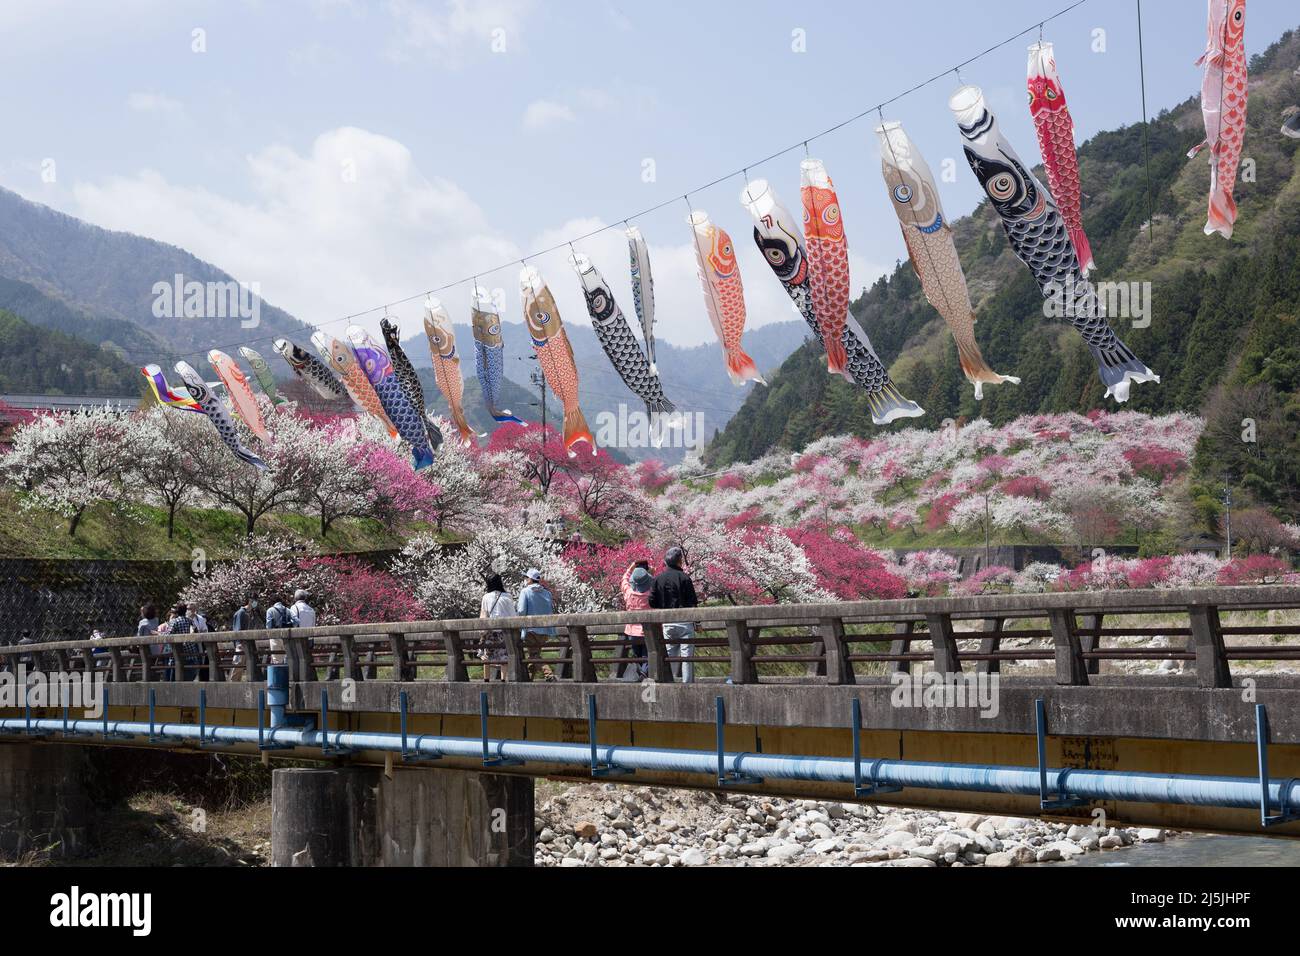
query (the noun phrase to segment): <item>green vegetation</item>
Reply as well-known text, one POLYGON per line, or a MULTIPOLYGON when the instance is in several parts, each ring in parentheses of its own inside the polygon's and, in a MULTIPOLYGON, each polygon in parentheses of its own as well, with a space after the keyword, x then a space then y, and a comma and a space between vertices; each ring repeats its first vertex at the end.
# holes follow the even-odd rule
MULTIPOLYGON (((1095 280, 1152 283, 1152 318, 1146 329, 1116 319, 1117 331, 1163 382, 1136 386, 1127 409, 1155 413, 1183 410, 1203 414, 1211 422, 1197 459, 1197 494, 1213 520, 1218 485, 1237 482, 1261 502, 1294 515, 1300 502, 1300 231, 1300 144, 1277 133, 1281 109, 1300 100, 1300 79, 1291 72, 1300 57, 1300 34, 1291 31, 1251 63, 1251 96, 1245 154, 1251 172, 1236 188, 1240 217, 1232 241, 1202 235, 1209 176, 1205 161, 1188 161, 1184 153, 1204 135, 1197 97, 1157 116, 1150 125, 1151 177, 1156 222, 1149 223, 1141 124, 1097 135, 1080 148, 1085 223, 1099 268, 1095 280), (1242 442, 1243 418, 1257 421, 1258 441, 1242 442)), ((927 416, 889 427, 937 427, 945 419, 985 417, 997 426, 1028 413, 1084 411, 1107 404, 1093 360, 1077 335, 1064 324, 1043 319, 1042 298, 1027 269, 1013 255, 987 202, 953 226, 979 319, 975 332, 992 367, 1022 376, 1023 384, 990 387, 979 404, 960 371, 955 348, 941 320, 924 300, 910 263, 902 263, 855 302, 852 308, 905 393, 926 408, 927 416)), ((713 466, 754 459, 775 447, 798 448, 829 433, 875 434, 863 392, 828 374, 814 342, 791 355, 767 388, 759 386, 707 452, 713 466)))
POLYGON ((122 397, 141 393, 143 379, 137 370, 110 352, 58 331, 39 328, 9 311, 0 308, 0 392, 11 394, 77 395, 122 397))

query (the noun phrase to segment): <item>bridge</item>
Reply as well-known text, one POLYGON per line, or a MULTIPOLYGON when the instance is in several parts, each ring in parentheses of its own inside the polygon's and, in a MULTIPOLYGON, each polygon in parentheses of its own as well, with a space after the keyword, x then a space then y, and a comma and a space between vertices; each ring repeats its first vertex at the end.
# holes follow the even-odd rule
POLYGON ((273 772, 273 862, 279 865, 529 864, 533 856, 532 777, 736 791, 1092 822, 1099 809, 1108 823, 1295 837, 1300 831, 1300 676, 1291 662, 1300 661, 1299 588, 1278 586, 932 598, 816 605, 697 608, 690 612, 695 683, 681 683, 674 670, 687 656, 665 641, 664 625, 683 618, 681 610, 580 614, 534 618, 446 620, 187 635, 182 668, 137 637, 0 647, 0 684, 33 670, 61 676, 63 685, 102 679, 102 714, 40 700, 0 710, 0 804, 14 809, 0 825, 0 848, 15 849, 38 833, 77 839, 78 767, 87 747, 137 747, 312 761, 273 772), (486 683, 476 647, 490 626, 510 633, 502 679, 486 683), (558 630, 537 653, 517 640, 524 624, 558 630), (645 654, 637 658, 622 633, 629 622, 643 625, 645 654), (553 681, 530 681, 530 668, 546 663, 553 681), (650 672, 645 682, 624 680, 640 664, 650 672))

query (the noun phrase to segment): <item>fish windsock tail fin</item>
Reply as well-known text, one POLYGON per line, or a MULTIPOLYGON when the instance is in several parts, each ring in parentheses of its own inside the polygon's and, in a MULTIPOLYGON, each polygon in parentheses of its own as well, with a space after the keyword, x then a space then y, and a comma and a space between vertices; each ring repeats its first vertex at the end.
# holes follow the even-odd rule
POLYGON ((1193 158, 1201 152, 1201 151, 1209 146, 1208 140, 1203 140, 1187 152, 1187 158, 1193 158))
POLYGON ((753 359, 738 346, 734 348, 726 350, 726 367, 732 382, 736 385, 742 385, 747 381, 751 380, 766 384, 753 359))
POLYGON ((1233 195, 1222 186, 1216 173, 1210 190, 1207 219, 1203 232, 1208 235, 1218 232, 1226 239, 1231 239, 1237 214, 1237 207, 1233 195))
POLYGON ((1079 263, 1081 275, 1085 277, 1096 268, 1089 242, 1081 225, 1077 228, 1069 228, 1069 235, 1079 263))
POLYGON ((441 431, 435 423, 430 419, 426 417, 425 422, 425 429, 431 449, 435 451, 442 445, 444 438, 441 431))
POLYGON ((470 445, 476 444, 476 434, 465 418, 462 412, 454 414, 454 422, 463 444, 470 445))
POLYGON ((981 400, 983 396, 983 385, 1005 383, 1020 384, 1021 378, 997 373, 988 365, 976 343, 957 342, 959 361, 963 372, 968 381, 974 385, 976 399, 981 400))
POLYGON ((509 409, 505 409, 498 411, 492 411, 491 415, 494 421, 498 423, 515 423, 527 427, 527 422, 513 415, 509 409))
POLYGON ((563 438, 566 451, 573 455, 572 447, 579 442, 585 442, 591 447, 593 456, 596 452, 596 443, 583 414, 580 408, 576 406, 565 411, 563 418, 563 438))
POLYGON ((416 471, 421 470, 430 466, 434 463, 434 456, 432 450, 426 446, 412 449, 413 467, 416 471))
POLYGON ((1124 403, 1128 400, 1132 384, 1152 381, 1158 384, 1161 378, 1141 362, 1121 340, 1115 338, 1112 345, 1104 349, 1092 345, 1090 348, 1098 364, 1100 377, 1106 386, 1105 397, 1114 397, 1117 403, 1124 403))
POLYGON ((828 338, 825 342, 828 374, 844 374, 847 368, 848 360, 846 350, 841 338, 828 338))
POLYGON ((262 471, 268 470, 268 465, 260 456, 246 449, 235 449, 234 451, 237 457, 262 471))
POLYGON ((921 417, 925 412, 919 405, 903 396, 892 382, 887 382, 879 391, 867 393, 868 401, 873 422, 878 425, 885 425, 899 418, 910 417, 921 417))
POLYGON ((646 403, 646 410, 648 415, 652 415, 656 413, 672 413, 676 411, 676 405, 671 401, 662 395, 658 400, 646 403))

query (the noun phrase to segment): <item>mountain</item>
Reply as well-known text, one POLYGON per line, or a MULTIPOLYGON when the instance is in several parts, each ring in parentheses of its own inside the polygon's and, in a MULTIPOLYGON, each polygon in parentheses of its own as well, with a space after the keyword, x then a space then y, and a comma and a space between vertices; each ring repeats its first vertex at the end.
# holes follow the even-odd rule
POLYGON ((122 397, 141 393, 143 381, 137 369, 109 352, 59 331, 39 327, 4 309, 0 309, 0 393, 122 397))
MULTIPOLYGON (((720 345, 713 343, 688 348, 657 340, 656 362, 666 394, 679 408, 697 416, 688 423, 701 444, 723 427, 744 402, 753 386, 735 387, 726 377, 720 345)), ((625 417, 644 412, 644 404, 628 389, 610 363, 592 327, 571 322, 565 326, 579 372, 581 408, 598 439, 602 421, 615 428, 622 405, 626 410, 625 417)), ((507 388, 521 390, 527 397, 516 399, 507 393, 502 403, 524 419, 540 419, 540 408, 529 405, 539 401, 536 386, 524 386, 537 367, 528 333, 523 322, 502 321, 507 388)), ((765 373, 775 369, 806 340, 807 327, 800 321, 778 321, 746 331, 743 346, 765 373)), ((490 422, 482 406, 477 383, 470 380, 474 372, 472 327, 458 324, 455 328, 466 378, 466 412, 475 402, 484 422, 490 422)), ((683 458, 687 449, 666 443, 664 447, 620 447, 633 460, 657 458, 673 464, 683 458)), ((422 333, 403 343, 405 350, 417 367, 428 367, 431 361, 427 344, 422 333)), ((425 385, 426 399, 445 415, 445 405, 430 379, 425 385)), ((553 393, 547 392, 548 409, 554 415, 561 406, 553 393)), ((486 430, 471 417, 470 422, 481 431, 486 430)))
MULTIPOLYGON (((1128 409, 1156 413, 1180 410, 1224 415, 1223 434, 1238 435, 1252 406, 1261 422, 1277 421, 1273 445, 1260 441, 1219 448, 1239 477, 1255 473, 1260 488, 1272 481, 1274 501, 1300 478, 1276 476, 1300 458, 1300 394, 1300 142, 1279 135, 1283 109, 1300 101, 1300 35, 1292 30, 1250 62, 1250 97, 1242 179, 1235 190, 1240 212, 1233 240, 1202 234, 1210 175, 1205 154, 1189 161, 1185 153, 1205 136, 1198 96, 1160 113, 1149 125, 1151 200, 1156 215, 1150 220, 1141 124, 1095 135, 1079 148, 1085 226, 1098 264, 1093 280, 1151 284, 1151 321, 1145 329, 1121 318, 1111 323, 1136 354, 1163 378, 1161 383, 1136 385, 1128 409), (1268 457, 1270 478, 1252 463, 1268 457)), ((976 336, 992 368, 1023 377, 1023 384, 986 387, 984 400, 977 403, 959 368, 955 346, 936 312, 926 303, 909 262, 875 283, 852 307, 904 394, 923 405, 927 416, 889 426, 936 428, 947 419, 987 418, 997 426, 1023 414, 1112 407, 1081 338, 1067 324, 1043 318, 1043 300, 1028 270, 1014 255, 988 201, 952 225, 977 312, 976 336)), ((754 459, 776 447, 796 449, 821 436, 840 433, 876 435, 863 393, 828 374, 815 342, 791 354, 767 387, 758 386, 705 454, 716 465, 754 459)), ((1034 142, 1017 142, 1021 156, 1034 156, 1034 142)), ((1208 466, 1217 456, 1207 453, 1198 459, 1208 466)))
POLYGON ((311 330, 282 310, 258 300, 255 328, 243 328, 244 318, 228 307, 225 317, 218 317, 215 309, 205 309, 207 317, 184 317, 184 309, 175 309, 175 296, 167 296, 164 308, 155 285, 173 286, 178 275, 186 282, 212 283, 214 292, 236 281, 229 274, 177 247, 132 234, 99 228, 0 188, 0 277, 26 284, 47 297, 103 322, 128 323, 146 332, 153 341, 132 339, 119 324, 79 330, 78 337, 98 344, 106 339, 122 346, 133 365, 154 360, 167 367, 178 358, 199 359, 212 347, 233 348, 236 342, 264 349, 275 336, 305 337, 311 330))
POLYGON ((122 360, 133 363, 137 357, 155 355, 165 352, 167 347, 153 335, 131 322, 119 319, 99 318, 86 311, 71 306, 28 283, 0 277, 0 307, 19 316, 31 324, 63 333, 111 352, 122 360))

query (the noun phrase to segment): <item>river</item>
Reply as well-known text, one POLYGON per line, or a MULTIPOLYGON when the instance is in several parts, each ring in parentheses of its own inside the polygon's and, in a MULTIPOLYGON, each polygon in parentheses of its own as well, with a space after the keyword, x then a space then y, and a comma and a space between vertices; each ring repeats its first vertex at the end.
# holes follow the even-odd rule
POLYGON ((1173 838, 1164 843, 1143 844, 1120 850, 1080 855, 1069 861, 1050 865, 1059 866, 1208 867, 1273 866, 1300 867, 1300 840, 1292 839, 1197 834, 1190 836, 1173 838))

